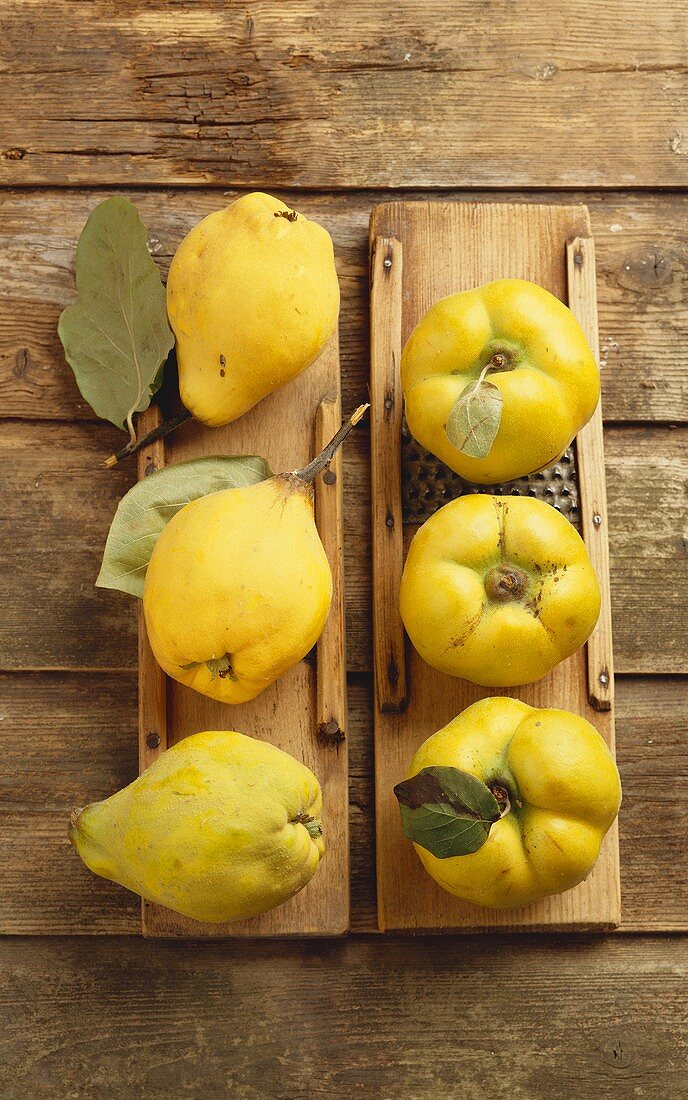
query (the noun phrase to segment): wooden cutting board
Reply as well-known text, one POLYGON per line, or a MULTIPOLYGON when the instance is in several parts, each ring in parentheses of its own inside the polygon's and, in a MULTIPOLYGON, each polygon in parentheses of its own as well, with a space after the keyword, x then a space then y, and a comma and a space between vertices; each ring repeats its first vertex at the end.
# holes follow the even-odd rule
MULTIPOLYGON (((291 900, 264 915, 229 925, 204 924, 179 915, 163 907, 142 901, 142 928, 146 936, 203 938, 214 937, 337 936, 348 931, 349 915, 348 769, 343 582, 342 503, 342 459, 339 451, 326 476, 316 479, 316 522, 332 568, 334 587, 331 612, 314 657, 310 655, 251 702, 235 706, 215 702, 164 676, 148 645, 142 609, 139 614, 139 749, 140 771, 149 766, 163 750, 188 735, 205 730, 233 730, 272 742, 307 765, 319 779, 323 790, 323 826, 327 852, 312 881, 291 900)), ((209 454, 255 454, 263 456, 275 472, 302 468, 335 433, 341 423, 338 344, 336 335, 317 362, 298 378, 258 404, 253 410, 227 427, 211 429, 193 422, 139 453, 139 477, 170 464, 209 454)), ((144 432, 160 421, 157 409, 150 408, 140 429, 144 432)))
POLYGON ((606 500, 601 408, 576 440, 576 464, 581 530, 600 583, 603 605, 598 625, 587 645, 538 683, 519 689, 484 689, 437 672, 421 660, 405 637, 398 609, 398 593, 405 554, 417 526, 405 521, 402 505, 402 444, 403 404, 399 370, 402 346, 425 311, 440 297, 506 276, 536 281, 568 304, 578 317, 599 363, 594 249, 587 210, 584 206, 544 206, 531 204, 394 202, 376 207, 371 218, 371 400, 373 524, 373 601, 376 688, 375 746, 378 922, 381 930, 427 931, 546 930, 601 930, 615 928, 621 919, 617 825, 610 830, 593 873, 576 889, 516 910, 497 911, 462 902, 442 890, 425 872, 411 844, 403 836, 393 786, 404 778, 407 767, 418 745, 475 700, 494 694, 514 695, 535 706, 553 706, 577 712, 594 724, 614 752, 613 674, 606 500))

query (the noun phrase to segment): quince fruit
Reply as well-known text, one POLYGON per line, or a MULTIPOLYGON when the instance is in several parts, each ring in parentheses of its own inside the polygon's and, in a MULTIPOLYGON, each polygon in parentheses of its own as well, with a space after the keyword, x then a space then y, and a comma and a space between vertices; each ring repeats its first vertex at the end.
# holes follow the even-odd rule
POLYGON ((301 373, 320 355, 336 327, 339 307, 339 291, 332 241, 326 229, 267 194, 256 192, 240 197, 230 205, 203 218, 182 241, 171 263, 167 286, 167 309, 176 340, 180 393, 184 405, 198 420, 213 426, 226 424, 242 415, 265 396, 301 373))
POLYGON ((424 316, 413 331, 403 351, 401 369, 408 427, 420 444, 469 482, 484 484, 506 482, 544 468, 557 461, 590 418, 598 402, 600 389, 599 370, 579 323, 570 310, 547 290, 525 280, 505 279, 440 299, 424 316))
POLYGON ((426 870, 443 889, 465 901, 498 909, 524 906, 544 897, 571 889, 591 874, 603 840, 617 815, 621 800, 621 785, 615 762, 599 732, 583 718, 562 710, 536 709, 514 698, 488 698, 475 703, 421 745, 410 764, 407 780, 396 787, 405 835, 412 841, 426 870))
POLYGON ((584 543, 570 522, 550 505, 529 497, 501 498, 478 494, 461 497, 440 508, 414 535, 405 564, 400 591, 400 612, 414 647, 428 663, 439 670, 484 686, 517 686, 538 680, 582 645, 595 627, 600 609, 599 585, 584 543))
POLYGON ((73 812, 69 837, 80 856, 92 872, 121 884, 145 898, 202 922, 229 922, 258 915, 285 902, 305 886, 314 875, 324 851, 321 820, 322 800, 318 780, 304 765, 272 745, 234 732, 210 731, 191 735, 164 753, 134 782, 109 798, 73 812))

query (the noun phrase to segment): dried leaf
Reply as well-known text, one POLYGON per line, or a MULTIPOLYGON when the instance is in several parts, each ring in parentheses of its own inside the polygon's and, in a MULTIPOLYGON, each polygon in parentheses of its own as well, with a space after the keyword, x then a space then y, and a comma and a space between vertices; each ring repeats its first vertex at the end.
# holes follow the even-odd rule
POLYGON ((139 597, 143 595, 145 576, 153 549, 161 532, 174 514, 191 501, 221 490, 255 484, 273 475, 263 458, 253 456, 212 456, 189 461, 165 468, 139 481, 120 501, 107 538, 101 569, 95 586, 120 590, 139 597))
POLYGON ((477 381, 469 383, 461 393, 450 413, 445 426, 446 433, 451 443, 463 453, 471 457, 484 458, 488 455, 497 434, 501 418, 503 399, 497 386, 483 377, 477 381))
POLYGON ((499 804, 487 786, 475 776, 452 767, 429 767, 422 770, 410 779, 397 785, 393 790, 400 804, 403 832, 406 837, 441 859, 472 853, 485 843, 492 825, 500 816, 499 804))
POLYGON ((104 201, 92 212, 81 234, 76 253, 77 300, 63 311, 58 324, 58 334, 82 395, 98 415, 133 434, 132 418, 134 413, 145 410, 162 382, 162 369, 175 340, 167 318, 164 288, 157 268, 147 249, 147 232, 135 206, 122 196, 115 196, 104 201))

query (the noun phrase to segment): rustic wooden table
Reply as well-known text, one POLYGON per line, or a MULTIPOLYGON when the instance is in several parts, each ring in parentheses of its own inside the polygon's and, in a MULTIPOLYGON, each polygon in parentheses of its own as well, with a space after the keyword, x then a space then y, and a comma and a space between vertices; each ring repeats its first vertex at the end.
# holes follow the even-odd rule
POLYGON ((684 189, 688 184, 688 3, 608 0, 490 3, 476 0, 167 2, 1 0, 0 209, 1 244, 0 471, 3 486, 0 729, 3 759, 0 975, 2 1096, 385 1097, 645 1097, 688 1097, 685 1073, 688 904, 686 757, 687 480, 688 238, 684 189), (404 939, 374 935, 368 447, 364 431, 346 451, 347 579, 354 935, 342 942, 183 943, 142 941, 136 898, 88 874, 67 847, 66 820, 70 806, 126 784, 136 771, 135 611, 130 600, 92 587, 114 503, 134 478, 133 464, 105 472, 99 463, 121 437, 94 418, 73 384, 55 331, 59 311, 73 296, 74 245, 88 212, 101 197, 126 188, 151 230, 156 258, 164 269, 183 232, 239 189, 269 189, 323 221, 334 236, 343 295, 341 335, 345 409, 365 396, 367 369, 367 223, 372 206, 394 194, 453 199, 505 196, 589 204, 597 247, 616 664, 618 755, 626 795, 621 820, 623 926, 610 937, 501 936, 404 939))

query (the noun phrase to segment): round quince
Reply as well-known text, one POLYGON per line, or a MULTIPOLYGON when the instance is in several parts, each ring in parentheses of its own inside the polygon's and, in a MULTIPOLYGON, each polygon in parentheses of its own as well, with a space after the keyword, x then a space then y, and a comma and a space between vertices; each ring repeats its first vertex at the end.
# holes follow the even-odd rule
POLYGON ((426 313, 412 333, 402 354, 401 373, 408 427, 417 441, 470 483, 493 484, 509 481, 550 466, 563 454, 597 407, 600 389, 599 370, 577 318, 560 300, 538 285, 523 280, 504 279, 441 299, 426 313))
POLYGON ((411 543, 403 573, 400 592, 400 612, 415 650, 434 668, 484 686, 518 686, 540 679, 586 641, 596 624, 600 608, 600 588, 583 540, 569 521, 553 507, 532 497, 463 496, 442 507, 418 530, 411 543))
POLYGON ((612 755, 598 731, 582 717, 560 709, 535 709, 516 698, 486 698, 472 705, 422 744, 411 761, 407 779, 395 788, 401 811, 404 834, 412 841, 427 872, 444 889, 459 898, 480 905, 502 909, 526 905, 544 897, 571 889, 591 874, 603 840, 617 816, 621 800, 620 778, 612 755))

